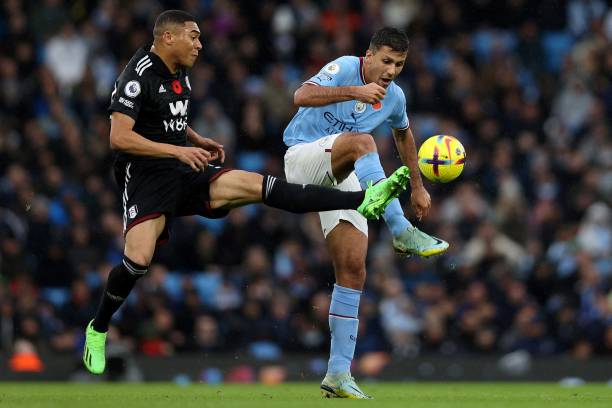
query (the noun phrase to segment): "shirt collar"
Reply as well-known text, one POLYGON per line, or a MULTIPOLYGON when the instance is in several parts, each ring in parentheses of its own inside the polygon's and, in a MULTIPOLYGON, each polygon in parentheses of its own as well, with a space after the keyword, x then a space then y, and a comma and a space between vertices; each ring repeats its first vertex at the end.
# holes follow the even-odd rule
POLYGON ((155 71, 155 72, 164 77, 175 78, 179 76, 183 68, 179 68, 175 74, 172 74, 166 65, 160 57, 156 54, 150 51, 152 44, 148 44, 139 50, 142 55, 148 55, 151 60, 153 64, 152 67, 155 71))
POLYGON ((364 72, 364 57, 359 57, 359 64, 360 78, 362 82, 364 85, 366 84, 364 72))

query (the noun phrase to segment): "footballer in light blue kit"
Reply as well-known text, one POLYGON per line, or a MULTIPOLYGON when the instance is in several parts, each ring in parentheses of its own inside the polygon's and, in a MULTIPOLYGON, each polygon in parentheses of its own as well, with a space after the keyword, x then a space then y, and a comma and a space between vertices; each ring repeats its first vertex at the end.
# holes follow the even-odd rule
MULTIPOLYGON (((352 100, 319 107, 301 107, 288 125, 284 133, 284 142, 289 147, 299 144, 312 142, 332 134, 351 132, 369 133, 383 123, 388 122, 393 129, 406 129, 410 126, 406 110, 406 101, 402 88, 390 81, 384 99, 373 105, 356 100, 352 100)), ((350 86, 359 86, 366 85, 363 75, 363 57, 343 56, 326 65, 318 74, 307 80, 305 84, 329 87, 350 86)))
MULTIPOLYGON (((364 57, 343 56, 327 64, 314 76, 304 82, 294 95, 294 103, 300 108, 285 130, 283 138, 288 148, 284 159, 287 182, 329 185, 340 190, 357 191, 386 178, 371 131, 386 122, 390 124, 401 160, 411 171, 411 204, 417 218, 426 217, 432 201, 422 182, 417 163, 417 152, 406 110, 406 100, 402 89, 393 82, 403 68, 408 52, 408 39, 404 32, 395 28, 385 27, 375 32, 364 57)), ((319 212, 323 231, 334 265, 336 282, 333 290, 329 313, 331 344, 327 373, 321 384, 321 391, 325 397, 366 399, 371 398, 358 387, 349 371, 357 339, 359 301, 365 281, 365 262, 367 250, 367 220, 353 210, 319 212)), ((448 243, 419 230, 408 221, 397 198, 386 209, 383 217, 393 237, 393 249, 402 256, 416 255, 426 257, 443 253, 448 247, 448 243)))

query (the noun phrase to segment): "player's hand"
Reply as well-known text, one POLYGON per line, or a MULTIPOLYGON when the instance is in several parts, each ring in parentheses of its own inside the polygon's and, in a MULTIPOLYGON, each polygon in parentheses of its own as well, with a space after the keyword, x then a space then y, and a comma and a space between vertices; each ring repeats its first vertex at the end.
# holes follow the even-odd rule
POLYGON ((420 221, 423 217, 428 215, 431 204, 431 198, 429 194, 425 188, 423 186, 412 189, 411 196, 411 204, 416 216, 420 221))
POLYGON ((381 86, 373 82, 366 85, 361 86, 357 88, 357 94, 355 99, 365 103, 371 104, 375 104, 384 98, 386 94, 386 90, 381 86))
POLYGON ((221 163, 224 163, 225 157, 225 153, 222 145, 215 141, 209 138, 201 137, 198 140, 197 145, 202 148, 208 151, 211 155, 211 161, 219 159, 221 163))
POLYGON ((175 151, 175 157, 182 162, 189 165, 193 169, 196 171, 199 171, 207 166, 209 161, 211 161, 211 154, 206 150, 202 148, 198 147, 189 147, 177 146, 177 149, 175 151))

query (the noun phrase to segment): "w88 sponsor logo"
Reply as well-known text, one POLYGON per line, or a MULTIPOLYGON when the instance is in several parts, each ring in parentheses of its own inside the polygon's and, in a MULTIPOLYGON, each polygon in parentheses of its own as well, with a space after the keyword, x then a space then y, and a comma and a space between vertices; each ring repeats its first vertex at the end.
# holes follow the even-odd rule
POLYGON ((178 118, 163 121, 166 132, 171 131, 173 132, 178 131, 182 131, 186 129, 187 125, 187 116, 189 100, 180 100, 168 103, 170 111, 173 116, 181 116, 178 118))
POLYGON ((168 121, 164 120, 163 123, 164 123, 165 131, 168 132, 169 130, 173 132, 177 131, 181 131, 185 130, 188 125, 187 122, 187 117, 184 117, 176 119, 172 119, 168 121))

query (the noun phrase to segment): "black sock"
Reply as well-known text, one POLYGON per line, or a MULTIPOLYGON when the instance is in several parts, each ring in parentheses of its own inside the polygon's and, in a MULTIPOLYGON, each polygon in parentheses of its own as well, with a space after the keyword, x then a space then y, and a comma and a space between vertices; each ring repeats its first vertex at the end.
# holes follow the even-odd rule
POLYGON ((293 184, 266 174, 264 177, 262 189, 262 202, 270 206, 295 213, 316 212, 343 209, 357 209, 359 205, 363 202, 365 195, 365 191, 350 192, 309 184, 293 184))
POLYGON ((136 264, 128 258, 124 256, 123 261, 112 269, 109 275, 107 283, 95 317, 92 324, 93 328, 98 332, 107 332, 110 321, 113 315, 123 303, 139 278, 143 276, 147 271, 148 267, 136 264))

